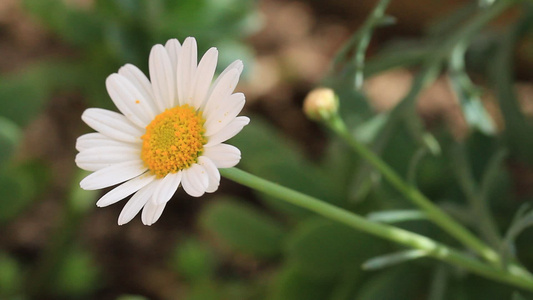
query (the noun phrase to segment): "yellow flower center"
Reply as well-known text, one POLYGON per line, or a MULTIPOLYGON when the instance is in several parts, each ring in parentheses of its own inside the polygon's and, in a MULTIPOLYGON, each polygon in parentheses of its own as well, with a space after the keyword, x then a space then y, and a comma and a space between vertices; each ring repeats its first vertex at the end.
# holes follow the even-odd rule
POLYGON ((204 126, 205 120, 202 116, 201 110, 197 112, 194 108, 188 105, 183 105, 168 109, 156 116, 152 122, 146 128, 146 132, 141 138, 143 142, 141 157, 148 169, 159 178, 163 177, 170 173, 175 173, 181 170, 189 168, 192 164, 196 163, 198 158, 203 153, 203 146, 207 140, 203 135, 205 132, 204 126))

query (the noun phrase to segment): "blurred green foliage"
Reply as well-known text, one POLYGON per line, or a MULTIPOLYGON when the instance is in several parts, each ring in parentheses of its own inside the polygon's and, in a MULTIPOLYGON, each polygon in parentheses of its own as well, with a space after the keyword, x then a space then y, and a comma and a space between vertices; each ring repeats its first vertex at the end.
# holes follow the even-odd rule
POLYGON ((282 226, 277 222, 253 208, 238 202, 221 199, 205 208, 200 221, 205 229, 220 237, 234 249, 261 257, 267 257, 279 254, 281 247, 281 242, 284 234, 282 226))
MULTIPOLYGON (((347 63, 324 79, 324 83, 334 88, 341 101, 341 114, 356 138, 367 144, 400 174, 448 212, 485 239, 496 243, 509 260, 519 260, 529 267, 533 267, 532 212, 521 205, 531 200, 531 195, 515 193, 509 162, 531 168, 533 153, 531 120, 520 111, 514 86, 513 57, 517 42, 532 31, 533 15, 531 5, 524 5, 522 16, 498 34, 488 31, 461 41, 416 79, 412 92, 404 101, 415 103, 419 89, 433 81, 439 73, 446 76, 458 98, 469 127, 466 140, 457 140, 443 124, 427 130, 412 105, 379 115, 372 110, 368 96, 354 86, 354 77, 368 77, 399 67, 424 67, 426 62, 472 18, 490 8, 490 0, 482 7, 473 2, 429 27, 426 36, 417 41, 401 41, 390 45, 365 62, 362 72, 351 63, 354 53, 347 51, 347 63), (505 122, 505 130, 497 134, 493 121, 482 104, 481 94, 486 91, 471 81, 471 71, 490 82, 496 94, 505 122), (484 223, 479 221, 476 201, 485 203, 493 213, 498 238, 494 242, 484 223)), ((195 237, 188 237, 177 243, 168 260, 168 268, 184 282, 186 299, 334 299, 380 300, 417 299, 527 299, 532 295, 421 257, 397 259, 404 249, 318 217, 308 212, 260 194, 253 194, 262 205, 248 199, 216 196, 203 207, 197 221, 203 237, 214 237, 213 242, 195 237), (227 272, 224 250, 253 259, 259 267, 251 274, 243 275, 227 272), (381 265, 364 271, 361 266, 370 261, 381 265)), ((173 38, 197 37, 200 53, 212 45, 221 48, 220 67, 236 59, 243 59, 249 71, 254 57, 243 39, 261 25, 256 1, 234 0, 150 0, 96 0, 91 8, 76 7, 59 0, 24 0, 24 7, 69 49, 70 55, 34 64, 16 74, 0 75, 0 227, 14 220, 44 192, 51 172, 46 164, 36 161, 22 161, 16 158, 25 127, 33 121, 57 91, 79 91, 88 106, 113 107, 103 85, 104 79, 127 61, 147 71, 146 59, 152 45, 173 38)), ((362 215, 381 213, 381 218, 439 241, 452 243, 450 238, 432 226, 416 211, 407 218, 393 220, 398 212, 413 212, 407 202, 341 142, 326 132, 327 143, 319 159, 312 158, 300 147, 259 116, 253 116, 251 124, 231 141, 244 153, 240 166, 253 173, 362 215)), ((77 177, 65 204, 63 224, 39 262, 25 263, 11 252, 0 248, 0 299, 26 299, 26 285, 44 288, 32 294, 69 299, 89 299, 107 284, 105 275, 90 251, 80 246, 75 232, 97 194, 77 189, 77 177), (43 282, 31 284, 36 278, 43 282)), ((121 295, 120 300, 149 299, 142 295, 121 295)))
MULTIPOLYGON (((220 47, 219 66, 225 66, 237 59, 243 60, 249 71, 252 66, 253 58, 250 48, 241 41, 261 26, 255 1, 235 0, 189 0, 183 1, 161 0, 96 0, 87 7, 60 0, 23 0, 21 5, 63 45, 66 54, 31 64, 14 73, 0 75, 0 226, 6 226, 46 192, 51 175, 50 165, 45 162, 22 159, 17 156, 25 127, 35 120, 55 95, 72 92, 80 93, 88 105, 113 109, 104 85, 105 78, 126 63, 133 63, 147 74, 147 58, 151 47, 157 43, 162 43, 171 38, 177 38, 182 41, 189 35, 197 38, 199 51, 204 52, 211 46, 220 47)), ((0 299, 17 299, 27 294, 37 298, 45 296, 69 299, 83 299, 92 295, 103 283, 98 263, 93 260, 90 253, 79 247, 72 247, 79 238, 76 232, 87 211, 94 206, 95 193, 83 191, 78 186, 79 178, 74 178, 71 191, 67 193, 60 227, 37 261, 27 265, 21 264, 6 251, 0 258, 0 299)), ((180 266, 193 277, 198 265, 188 266, 182 262, 180 266)), ((122 299, 134 299, 138 296, 126 296, 122 299)), ((205 257, 199 257, 201 264, 205 257)), ((191 254, 184 253, 187 259, 191 254)))

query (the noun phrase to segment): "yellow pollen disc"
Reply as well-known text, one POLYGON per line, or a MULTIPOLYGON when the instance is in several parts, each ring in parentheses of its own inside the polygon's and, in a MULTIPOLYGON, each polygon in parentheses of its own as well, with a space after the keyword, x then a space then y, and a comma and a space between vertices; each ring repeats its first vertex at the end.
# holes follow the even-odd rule
POLYGON ((206 132, 203 126, 205 122, 201 112, 197 112, 194 108, 188 105, 182 105, 171 109, 167 109, 163 112, 155 117, 153 121, 146 127, 146 132, 141 138, 143 142, 141 157, 145 164, 151 172, 159 178, 163 177, 170 173, 175 173, 181 170, 189 168, 192 164, 196 163, 198 158, 203 153, 203 146, 206 142, 206 138, 202 135, 206 132))

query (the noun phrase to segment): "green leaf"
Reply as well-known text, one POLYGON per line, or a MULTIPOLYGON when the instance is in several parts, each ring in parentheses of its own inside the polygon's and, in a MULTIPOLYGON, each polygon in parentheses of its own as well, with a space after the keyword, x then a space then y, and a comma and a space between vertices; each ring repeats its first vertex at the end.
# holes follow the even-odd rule
POLYGON ((2 299, 10 297, 22 292, 21 288, 23 283, 22 271, 17 261, 6 253, 0 252, 0 296, 2 299))
POLYGON ((466 21, 471 18, 478 11, 478 7, 475 3, 471 2, 451 11, 452 12, 444 16, 430 21, 431 23, 427 29, 427 34, 432 37, 439 39, 443 36, 448 34, 454 30, 456 30, 466 21))
POLYGON ((423 220, 427 219, 427 215, 423 212, 419 210, 391 210, 389 211, 385 211, 373 212, 367 215, 367 218, 372 221, 378 222, 389 223, 395 223, 416 220, 423 220))
POLYGON ((267 299, 278 300, 285 300, 289 299, 294 300, 318 300, 327 299, 333 283, 307 276, 307 274, 298 268, 287 263, 278 275, 271 289, 271 295, 267 299))
POLYGON ((531 18, 531 13, 525 13, 521 20, 512 26, 500 39, 497 51, 493 60, 489 65, 489 76, 493 85, 496 90, 499 103, 505 124, 505 130, 503 134, 509 146, 510 153, 528 164, 533 165, 533 139, 529 138, 533 135, 533 125, 525 116, 522 111, 514 89, 513 66, 515 47, 522 35, 532 28, 533 24, 533 18, 531 18))
POLYGON ((383 271, 370 279, 363 285, 359 289, 355 300, 387 300, 410 299, 419 299, 420 297, 419 292, 420 288, 427 284, 424 280, 423 274, 416 267, 411 266, 405 266, 397 267, 383 271))
POLYGON ((66 41, 79 46, 89 46, 99 40, 102 32, 101 23, 101 19, 91 10, 83 10, 71 5, 66 4, 62 1, 52 0, 43 0, 37 1, 25 0, 23 2, 26 9, 39 18, 43 22, 53 31, 66 41))
POLYGON ((190 238, 183 242, 180 242, 175 250, 172 259, 172 264, 175 270, 181 275, 190 280, 194 280, 195 281, 209 278, 213 275, 216 265, 215 257, 210 248, 199 240, 192 238, 190 238))
POLYGON ((118 297, 117 296, 116 300, 149 300, 148 298, 143 296, 137 295, 122 295, 118 297))
POLYGON ((304 273, 319 278, 332 278, 344 272, 347 268, 361 265, 366 260, 383 251, 385 245, 383 241, 355 230, 344 225, 321 219, 313 219, 301 223, 291 234, 288 238, 286 251, 287 255, 287 259, 297 267, 304 273))
POLYGON ((449 272, 445 265, 438 265, 434 270, 431 284, 429 288, 429 293, 428 300, 446 300, 446 291, 448 287, 449 283, 449 272))
POLYGON ((528 300, 518 292, 514 292, 512 298, 512 300, 528 300))
POLYGON ((200 217, 201 224, 204 228, 218 237, 233 249, 257 256, 266 257, 274 256, 279 254, 284 233, 281 225, 270 217, 247 204, 229 199, 219 199, 207 205, 200 217))
POLYGON ((421 250, 407 250, 372 258, 363 263, 362 268, 365 270, 376 270, 392 266, 397 264, 416 259, 427 256, 429 254, 425 251, 421 250))
POLYGON ((96 289, 98 286, 100 278, 100 271, 95 262, 89 253, 79 248, 75 248, 63 254, 65 255, 59 267, 56 279, 52 282, 53 286, 51 290, 57 295, 61 295, 73 297, 77 297, 87 295, 96 289))
MULTIPOLYGON (((240 134, 233 138, 231 143, 237 146, 242 151, 242 158, 240 165, 251 172, 275 182, 281 182, 288 187, 316 197, 332 203, 341 205, 344 201, 343 182, 339 179, 338 174, 331 174, 303 157, 300 150, 285 137, 259 118, 253 118, 251 124, 246 127, 240 134)), ((271 206, 282 211, 302 216, 310 215, 307 211, 289 204, 259 194, 271 206)))
POLYGON ((203 280, 205 281, 194 282, 191 286, 186 298, 188 300, 213 300, 224 299, 220 294, 221 292, 219 287, 216 282, 208 280, 203 280))
POLYGON ((378 114, 356 127, 354 135, 359 141, 365 144, 371 143, 380 131, 381 131, 387 120, 387 114, 378 114))
POLYGON ((449 77, 451 85, 458 99, 467 123, 470 127, 475 128, 488 135, 494 135, 496 130, 495 124, 491 117, 484 107, 481 101, 481 91, 475 86, 466 73, 465 66, 465 53, 467 49, 467 42, 457 44, 450 55, 449 64, 450 70, 449 77))
POLYGON ((46 189, 49 178, 49 169, 39 162, 33 161, 28 161, 19 165, 9 167, 0 171, 0 223, 6 222, 15 217, 31 204, 35 197, 46 189))
POLYGON ((20 125, 25 125, 40 111, 43 106, 47 96, 44 85, 38 75, 29 71, 22 74, 18 74, 7 77, 0 78, 0 106, 0 116, 9 118, 17 124, 20 125))
POLYGON ((525 230, 533 225, 533 211, 530 205, 526 203, 519 208, 509 226, 506 232, 502 242, 501 249, 501 254, 505 261, 509 261, 509 258, 513 258, 516 256, 515 243, 516 238, 525 230))
POLYGON ((6 166, 7 162, 11 157, 15 149, 18 144, 21 137, 21 131, 19 127, 9 119, 0 116, 0 169, 2 169, 6 166))
POLYGON ((53 92, 59 89, 71 90, 79 87, 85 84, 80 82, 80 73, 87 71, 80 68, 77 63, 67 63, 59 61, 47 61, 49 62, 36 63, 19 72, 2 76, 0 78, 0 117, 5 117, 20 126, 27 125, 43 108, 53 92))

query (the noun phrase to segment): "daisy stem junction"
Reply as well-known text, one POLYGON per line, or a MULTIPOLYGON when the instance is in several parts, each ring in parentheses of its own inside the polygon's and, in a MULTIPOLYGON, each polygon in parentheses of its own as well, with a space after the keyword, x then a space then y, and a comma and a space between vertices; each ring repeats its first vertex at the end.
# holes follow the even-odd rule
POLYGON ((305 208, 327 218, 341 223, 353 228, 394 242, 412 248, 424 251, 426 255, 468 270, 481 276, 528 290, 533 292, 533 279, 529 276, 525 276, 523 269, 512 266, 502 269, 494 265, 485 263, 473 257, 424 236, 399 228, 389 225, 371 221, 357 214, 307 195, 256 176, 236 168, 220 169, 221 175, 240 184, 300 207, 305 208))

